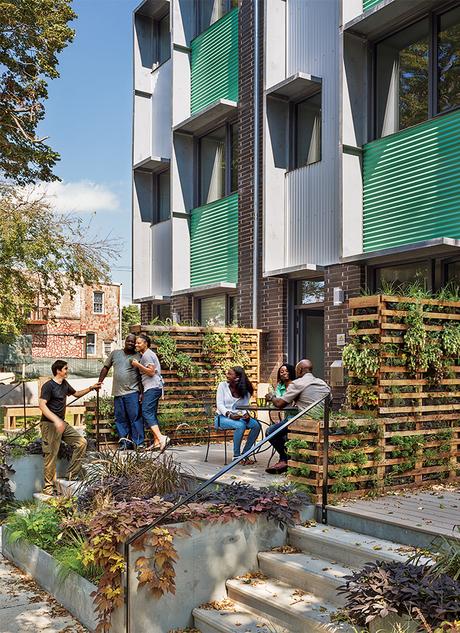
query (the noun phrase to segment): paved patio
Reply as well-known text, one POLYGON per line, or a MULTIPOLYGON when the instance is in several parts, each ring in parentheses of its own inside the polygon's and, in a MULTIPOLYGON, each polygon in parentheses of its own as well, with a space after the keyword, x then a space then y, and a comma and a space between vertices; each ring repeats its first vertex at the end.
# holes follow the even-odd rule
MULTIPOLYGON (((169 450, 173 453, 177 461, 181 463, 186 471, 200 479, 208 479, 217 473, 224 465, 224 443, 220 444, 211 444, 207 463, 204 459, 206 454, 206 445, 190 446, 175 446, 169 450)), ((286 482, 286 475, 270 475, 264 472, 272 452, 271 448, 257 455, 257 463, 250 466, 237 465, 219 480, 228 484, 234 481, 240 481, 258 488, 267 486, 271 484, 286 482)), ((232 458, 232 444, 227 442, 227 457, 230 462, 232 458)), ((276 453, 271 462, 273 464, 279 460, 276 453)))

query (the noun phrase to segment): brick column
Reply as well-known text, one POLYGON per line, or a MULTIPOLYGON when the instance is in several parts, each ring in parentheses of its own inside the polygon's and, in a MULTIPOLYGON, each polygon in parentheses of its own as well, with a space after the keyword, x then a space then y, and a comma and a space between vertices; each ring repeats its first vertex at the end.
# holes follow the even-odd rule
POLYGON ((179 296, 173 296, 171 299, 171 315, 176 312, 180 317, 180 321, 193 321, 193 300, 192 295, 181 295, 179 296))
MULTIPOLYGON (((350 313, 348 299, 360 295, 361 290, 364 286, 364 267, 351 264, 329 266, 325 270, 325 293, 324 316, 325 329, 324 333, 325 343, 325 381, 330 382, 330 368, 332 361, 341 359, 343 346, 337 346, 337 334, 345 334, 348 341, 348 317, 350 313), (333 291, 335 287, 343 289, 345 296, 345 302, 338 306, 333 306, 333 291)), ((344 396, 345 388, 334 388, 334 396, 339 398, 344 396)))
MULTIPOLYGON (((254 67, 254 0, 242 0, 239 17, 239 154, 238 177, 239 203, 239 241, 238 254, 239 266, 237 308, 237 316, 239 324, 245 327, 252 327, 252 311, 253 301, 257 301, 258 315, 258 327, 263 329, 261 356, 261 381, 267 381, 276 371, 280 363, 284 361, 287 324, 287 282, 283 279, 266 279, 262 277, 263 191, 262 182, 262 151, 260 152, 259 209, 259 286, 257 297, 254 297, 253 281, 254 227, 254 67)), ((260 28, 260 108, 258 113, 260 142, 261 150, 263 146, 262 91, 263 71, 263 2, 259 1, 260 28)))

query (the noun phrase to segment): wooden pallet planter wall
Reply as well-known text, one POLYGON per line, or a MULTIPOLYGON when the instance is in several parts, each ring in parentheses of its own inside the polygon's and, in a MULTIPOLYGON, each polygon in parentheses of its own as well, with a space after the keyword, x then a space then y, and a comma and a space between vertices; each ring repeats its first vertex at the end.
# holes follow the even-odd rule
MULTIPOLYGON (((460 326, 460 302, 378 295, 350 299, 350 337, 359 347, 374 350, 378 355, 378 371, 361 379, 349 371, 348 397, 354 405, 351 419, 339 418, 335 419, 330 444, 329 491, 332 499, 421 486, 438 481, 451 481, 460 478, 460 360, 457 354, 449 355, 443 347, 443 333, 449 328, 460 326), (412 305, 422 317, 421 326, 427 338, 439 352, 426 372, 411 368, 405 336, 409 326, 407 320, 412 305)), ((320 423, 311 420, 298 423, 291 431, 290 439, 306 442, 307 448, 293 454, 289 463, 291 479, 309 486, 319 500, 322 488, 323 432, 320 423)))
MULTIPOLYGON (((194 444, 206 441, 208 436, 208 426, 213 420, 215 408, 215 396, 219 371, 224 366, 236 364, 234 352, 236 347, 239 357, 244 357, 246 373, 256 387, 259 380, 259 364, 260 330, 241 328, 199 327, 143 325, 133 327, 134 333, 144 332, 152 339, 152 350, 157 351, 157 342, 160 335, 168 334, 174 341, 177 347, 177 352, 187 354, 192 360, 194 365, 198 370, 198 375, 190 376, 179 376, 176 369, 167 369, 160 353, 159 358, 162 365, 162 374, 165 381, 165 394, 159 405, 159 418, 162 432, 168 434, 176 443, 194 444), (207 334, 218 334, 222 343, 222 351, 211 357, 203 351, 203 343, 207 334)), ((100 422, 101 435, 113 438, 113 420, 100 422)), ((224 434, 212 431, 211 440, 220 442, 224 434)), ((91 427, 90 435, 94 436, 95 432, 91 427)))

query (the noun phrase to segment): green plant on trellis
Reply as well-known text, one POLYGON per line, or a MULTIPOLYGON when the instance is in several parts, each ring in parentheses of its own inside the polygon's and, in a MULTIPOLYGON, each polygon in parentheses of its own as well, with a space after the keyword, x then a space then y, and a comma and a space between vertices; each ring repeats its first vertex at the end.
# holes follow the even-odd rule
POLYGON ((360 342, 357 337, 343 348, 342 354, 342 358, 344 366, 354 373, 357 379, 362 379, 371 376, 375 376, 380 366, 380 359, 378 351, 368 346, 372 340, 367 336, 363 336, 360 342))
POLYGON ((156 351, 160 358, 162 364, 170 370, 174 370, 179 378, 182 378, 186 376, 195 377, 200 374, 200 367, 195 363, 190 355, 177 350, 177 341, 168 333, 162 333, 155 340, 157 347, 156 351))

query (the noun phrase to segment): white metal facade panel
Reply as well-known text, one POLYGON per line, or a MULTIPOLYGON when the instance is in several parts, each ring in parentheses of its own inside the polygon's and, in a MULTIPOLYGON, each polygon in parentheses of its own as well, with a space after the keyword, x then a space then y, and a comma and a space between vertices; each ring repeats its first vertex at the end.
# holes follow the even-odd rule
POLYGON ((322 265, 338 262, 340 241, 339 187, 339 49, 339 2, 335 0, 287 0, 287 76, 302 71, 322 78, 322 157, 320 162, 286 173, 286 268, 307 262, 322 265))
POLYGON ((156 157, 171 158, 171 137, 172 115, 172 60, 170 59, 152 73, 152 100, 151 104, 152 108, 151 119, 152 140, 151 155, 156 157))
POLYGON ((151 294, 155 296, 169 296, 171 292, 172 262, 172 220, 168 220, 159 223, 151 227, 152 274, 151 272, 152 283, 151 294))

